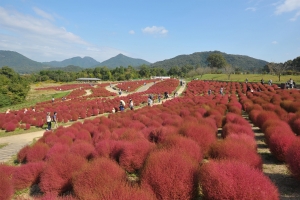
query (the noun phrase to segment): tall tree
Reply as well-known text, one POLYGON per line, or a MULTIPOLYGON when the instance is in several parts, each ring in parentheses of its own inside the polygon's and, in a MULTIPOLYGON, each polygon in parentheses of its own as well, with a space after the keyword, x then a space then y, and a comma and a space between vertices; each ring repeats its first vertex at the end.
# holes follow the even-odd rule
POLYGON ((287 71, 286 70, 290 68, 291 66, 289 62, 282 63, 278 63, 270 62, 272 63, 268 63, 267 66, 268 66, 271 73, 273 73, 278 76, 280 82, 280 78, 283 73, 287 71))
POLYGON ((231 74, 233 74, 235 70, 230 64, 226 64, 223 68, 224 70, 224 72, 227 76, 229 81, 231 74))
POLYGON ((219 69, 224 67, 227 63, 227 62, 223 55, 219 53, 213 53, 208 56, 206 61, 207 61, 209 67, 213 68, 217 68, 219 69))

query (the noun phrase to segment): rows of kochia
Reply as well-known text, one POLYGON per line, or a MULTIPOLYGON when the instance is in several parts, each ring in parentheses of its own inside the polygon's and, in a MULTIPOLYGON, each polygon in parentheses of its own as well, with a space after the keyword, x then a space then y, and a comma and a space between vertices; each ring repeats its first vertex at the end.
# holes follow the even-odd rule
MULTIPOLYGON (((130 98, 133 99, 135 106, 139 106, 142 104, 147 102, 148 95, 152 94, 157 97, 157 95, 166 92, 170 93, 175 90, 179 83, 179 81, 175 79, 171 79, 163 81, 158 81, 145 92, 134 93, 123 97, 116 96, 116 93, 112 93, 105 89, 110 84, 100 84, 96 87, 92 87, 88 84, 73 84, 69 87, 65 86, 60 87, 64 89, 74 89, 66 98, 64 101, 61 99, 55 99, 53 103, 50 99, 46 102, 39 103, 35 105, 35 111, 34 113, 30 107, 25 114, 24 110, 12 111, 8 114, 4 113, 0 113, 0 129, 3 129, 7 131, 13 131, 18 128, 25 129, 30 129, 31 126, 42 127, 46 122, 46 112, 58 112, 58 123, 62 122, 66 123, 70 121, 76 121, 79 119, 83 119, 92 116, 96 116, 105 113, 111 113, 113 107, 118 112, 121 99, 128 103, 130 98), (86 93, 85 89, 91 89, 91 95, 84 96, 86 93)), ((140 81, 133 82, 134 83, 138 82, 140 86, 143 85, 140 81)), ((150 80, 153 82, 156 80, 150 80)))
MULTIPOLYGON (((184 97, 171 100, 156 106, 143 108, 138 110, 112 114, 107 117, 100 117, 76 123, 66 128, 61 127, 52 132, 45 132, 44 136, 31 146, 24 147, 16 156, 21 166, 0 166, 0 191, 6 191, 0 194, 0 199, 10 199, 14 191, 30 187, 40 189, 34 198, 47 199, 195 199, 202 197, 208 199, 279 199, 278 188, 262 173, 262 160, 256 151, 257 147, 251 126, 241 115, 244 109, 254 124, 260 127, 265 134, 267 143, 273 155, 280 160, 286 162, 293 176, 300 179, 300 154, 299 123, 300 119, 298 101, 300 93, 296 90, 281 90, 271 86, 256 84, 248 84, 251 88, 259 87, 261 92, 246 92, 247 84, 194 81, 189 83, 184 97), (218 94, 220 87, 224 88, 225 96, 218 94), (217 135, 219 127, 222 127, 221 138, 217 135), (213 93, 208 96, 207 89, 212 89, 213 93)), ((175 83, 173 90, 177 87, 175 83)))

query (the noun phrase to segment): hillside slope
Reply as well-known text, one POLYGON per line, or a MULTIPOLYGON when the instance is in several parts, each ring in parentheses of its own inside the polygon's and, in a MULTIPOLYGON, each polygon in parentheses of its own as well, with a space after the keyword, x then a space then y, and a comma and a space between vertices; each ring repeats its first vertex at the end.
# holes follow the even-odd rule
POLYGON ((219 53, 223 55, 227 62, 233 66, 234 67, 238 67, 243 70, 247 70, 251 71, 255 69, 257 70, 261 70, 268 62, 263 60, 253 58, 248 56, 242 55, 238 55, 228 54, 218 51, 209 51, 205 52, 197 52, 192 54, 186 55, 180 55, 173 58, 162 61, 157 62, 152 64, 151 66, 154 67, 161 67, 167 70, 168 70, 173 66, 178 66, 180 67, 186 65, 198 66, 197 65, 203 66, 207 66, 207 62, 206 61, 208 56, 213 53, 219 53))

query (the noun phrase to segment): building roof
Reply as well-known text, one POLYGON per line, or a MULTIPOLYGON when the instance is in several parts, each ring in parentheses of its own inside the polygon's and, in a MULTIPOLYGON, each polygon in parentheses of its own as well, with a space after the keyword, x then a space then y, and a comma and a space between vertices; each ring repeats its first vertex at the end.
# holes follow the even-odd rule
POLYGON ((99 81, 102 79, 94 78, 79 78, 75 80, 79 81, 99 81))

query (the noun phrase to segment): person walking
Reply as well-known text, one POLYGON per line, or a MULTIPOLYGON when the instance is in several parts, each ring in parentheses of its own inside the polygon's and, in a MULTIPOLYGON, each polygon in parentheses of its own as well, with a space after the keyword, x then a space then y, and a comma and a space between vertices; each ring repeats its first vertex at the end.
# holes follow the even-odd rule
POLYGON ((289 84, 289 86, 292 90, 293 86, 293 81, 290 77, 289 84))
POLYGON ((129 108, 132 110, 134 110, 133 105, 133 103, 132 99, 129 99, 129 108))
POLYGON ((125 102, 122 100, 120 100, 120 104, 119 108, 121 112, 123 112, 125 108, 125 102))
POLYGON ((47 112, 46 120, 47 124, 47 130, 46 128, 47 132, 49 130, 51 130, 51 122, 52 120, 51 119, 50 112, 47 112))
POLYGON ((223 95, 224 94, 223 91, 223 87, 221 87, 220 90, 220 94, 223 95))
POLYGON ((54 127, 55 129, 58 128, 58 123, 57 112, 54 112, 53 117, 52 119, 54 123, 54 127))
POLYGON ((148 98, 148 106, 152 107, 153 102, 151 98, 149 96, 148 98))
POLYGON ((272 80, 270 79, 268 83, 271 87, 272 84, 272 80))
POLYGON ((160 104, 161 98, 161 94, 158 94, 158 101, 160 104))

